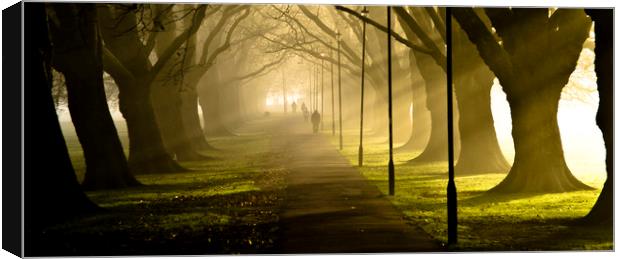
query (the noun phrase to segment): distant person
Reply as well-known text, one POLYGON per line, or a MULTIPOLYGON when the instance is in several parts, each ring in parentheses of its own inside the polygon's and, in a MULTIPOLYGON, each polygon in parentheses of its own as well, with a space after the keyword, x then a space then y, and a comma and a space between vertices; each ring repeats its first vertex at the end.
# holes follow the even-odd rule
POLYGON ((321 116, 317 109, 315 110, 312 115, 311 117, 311 121, 313 125, 313 133, 318 133, 319 128, 319 124, 321 120, 321 116))
POLYGON ((303 102, 301 108, 302 114, 303 112, 304 121, 306 122, 308 121, 309 113, 307 106, 306 108, 305 102, 303 102))
POLYGON ((306 108, 305 102, 302 102, 301 109, 302 112, 304 112, 308 111, 307 106, 306 108))
POLYGON ((296 113, 296 111, 297 105, 295 101, 291 104, 292 108, 292 112, 295 113, 296 113))

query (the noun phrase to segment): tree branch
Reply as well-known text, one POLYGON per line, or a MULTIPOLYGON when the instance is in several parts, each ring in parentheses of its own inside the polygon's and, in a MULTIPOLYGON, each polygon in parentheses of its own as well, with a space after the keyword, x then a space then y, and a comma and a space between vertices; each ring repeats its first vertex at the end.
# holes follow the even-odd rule
POLYGON ((399 17, 403 19, 405 27, 407 27, 413 31, 418 38, 424 45, 424 46, 430 50, 430 52, 425 54, 433 56, 438 64, 445 63, 445 56, 441 53, 443 53, 436 45, 435 43, 424 31, 407 11, 402 7, 393 7, 394 11, 399 17))
MULTIPOLYGON (((115 80, 131 81, 135 79, 135 76, 123 65, 121 61, 117 59, 115 55, 104 45, 102 48, 102 59, 104 70, 110 74, 115 80)), ((120 87, 126 84, 116 84, 120 87)))
MULTIPOLYGON (((282 12, 283 16, 287 17, 288 18, 297 24, 305 33, 313 38, 324 46, 328 49, 330 49, 337 52, 337 48, 324 41, 323 38, 317 36, 312 33, 297 19, 282 11, 275 7, 273 8, 281 12, 282 12)), ((355 64, 361 62, 361 59, 356 55, 352 55, 349 53, 345 52, 341 53, 351 62, 355 64)), ((291 26, 287 21, 286 23, 290 26, 291 26)))
POLYGON ((466 33, 468 37, 476 46, 483 60, 496 75, 499 78, 507 80, 512 80, 512 65, 510 57, 506 51, 499 44, 494 37, 474 11, 472 8, 454 8, 451 12, 461 27, 466 33))
POLYGON ((390 34, 399 42, 412 49, 412 50, 431 55, 431 50, 419 46, 404 38, 392 30, 388 31, 386 27, 369 18, 365 17, 350 9, 342 6, 335 6, 336 9, 350 14, 367 23, 386 33, 390 34))
POLYGON ((358 36, 358 39, 361 43, 362 28, 361 23, 356 23, 357 20, 355 20, 352 18, 346 15, 342 12, 334 12, 337 13, 339 17, 346 22, 349 26, 349 27, 353 29, 355 35, 358 36))
POLYGON ((232 12, 238 7, 228 7, 223 11, 222 16, 218 22, 214 27, 212 31, 210 31, 205 41, 201 55, 201 57, 199 63, 201 64, 205 64, 208 57, 208 49, 210 45, 215 38, 221 30, 222 30, 226 23, 236 12, 232 12))
POLYGON ((247 8, 245 11, 231 26, 226 36, 225 42, 213 52, 213 53, 208 59, 205 65, 206 66, 205 70, 208 70, 212 65, 214 61, 219 55, 230 47, 231 43, 231 38, 233 34, 240 22, 249 16, 250 12, 247 8))
POLYGON ((287 55, 283 55, 277 60, 264 65, 259 69, 257 70, 242 76, 238 76, 231 79, 229 82, 240 81, 256 76, 262 73, 269 68, 279 64, 283 61, 286 56, 287 55))
POLYGON ((440 18, 434 7, 424 7, 424 9, 430 17, 441 36, 444 42, 446 42, 446 30, 444 22, 444 20, 440 18))
MULTIPOLYGON (((315 15, 311 12, 304 6, 299 5, 298 8, 311 20, 321 29, 335 40, 336 38, 336 32, 335 32, 328 27, 317 15, 315 15)), ((359 60, 362 60, 361 59, 361 55, 354 51, 352 49, 346 42, 342 41, 341 42, 341 48, 343 55, 352 57, 355 56, 360 56, 359 60)), ((354 63, 360 63, 359 61, 357 62, 354 63)))
POLYGON ((165 49, 163 53, 158 59, 156 64, 152 68, 146 81, 147 84, 150 84, 155 78, 168 61, 182 44, 184 44, 189 37, 195 33, 200 27, 205 14, 206 5, 202 5, 198 7, 194 16, 192 19, 192 26, 186 30, 180 35, 176 37, 170 45, 165 49))
POLYGON ((316 15, 311 12, 304 6, 299 5, 298 8, 309 18, 314 21, 317 26, 318 26, 330 36, 335 39, 336 37, 336 32, 334 31, 321 21, 321 19, 316 15))

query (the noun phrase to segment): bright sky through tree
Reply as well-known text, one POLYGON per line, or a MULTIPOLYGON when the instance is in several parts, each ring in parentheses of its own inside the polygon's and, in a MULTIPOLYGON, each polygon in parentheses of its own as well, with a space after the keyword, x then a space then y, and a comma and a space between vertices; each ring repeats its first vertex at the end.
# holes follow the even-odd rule
MULTIPOLYGON (((585 182, 602 184, 606 176, 604 163, 605 153, 604 145, 601 133, 595 123, 595 118, 599 101, 596 89, 596 76, 594 72, 594 54, 591 49, 583 48, 578 64, 562 94, 559 106, 558 119, 566 161, 569 167, 576 177, 585 182)), ((511 131, 512 127, 509 107, 504 93, 496 78, 491 92, 492 100, 492 110, 499 142, 503 153, 511 164, 515 156, 511 131)), ((594 186, 598 188, 603 186, 594 186)))

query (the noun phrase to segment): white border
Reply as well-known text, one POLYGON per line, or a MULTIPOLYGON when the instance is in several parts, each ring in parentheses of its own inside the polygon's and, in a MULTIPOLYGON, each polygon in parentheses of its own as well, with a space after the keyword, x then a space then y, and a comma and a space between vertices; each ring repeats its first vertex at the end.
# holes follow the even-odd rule
MULTIPOLYGON (((305 0, 295 0, 291 1, 281 0, 218 0, 216 1, 173 1, 177 2, 203 2, 226 3, 251 3, 255 4, 278 3, 323 4, 352 4, 385 5, 438 5, 461 6, 509 6, 519 7, 546 6, 569 7, 616 7, 617 3, 613 1, 597 0, 580 1, 572 0, 528 0, 514 1, 510 3, 506 1, 488 0, 465 1, 459 0, 372 0, 315 0, 311 1, 305 0)), ((413 256, 423 258, 434 257, 434 258, 452 255, 465 259, 476 258, 496 258, 500 256, 506 259, 528 257, 539 258, 560 257, 567 259, 588 257, 593 258, 607 258, 617 254, 610 252, 538 252, 516 253, 466 253, 448 254, 442 253, 420 254, 373 254, 369 255, 353 254, 323 255, 296 255, 296 257, 313 258, 319 257, 324 259, 336 257, 341 258, 356 258, 360 257, 373 258, 388 256, 392 258, 409 258, 413 256)), ((617 89, 614 94, 614 122, 619 114, 615 102, 619 100, 619 92, 617 89)), ((65 0, 62 2, 145 2, 147 1, 121 1, 117 0, 99 1, 87 1, 65 0)), ((3 10, 18 2, 16 1, 0 1, 0 6, 3 10)), ((615 63, 618 53, 615 40, 614 45, 614 75, 617 74, 618 69, 615 63)), ((191 257, 206 257, 204 256, 178 256, 156 257, 138 256, 142 258, 168 258, 191 257)), ((0 258, 16 258, 13 255, 0 249, 0 258)), ((0 155, 2 152, 2 124, 0 120, 0 155)), ((277 258, 290 257, 280 255, 267 255, 260 258, 277 258)), ((617 35, 617 14, 615 12, 614 25, 614 34, 617 35)), ((616 189, 620 186, 617 173, 614 183, 616 189)), ((614 234, 618 232, 618 222, 614 223, 614 234)), ((0 91, 0 115, 2 112, 2 95, 0 91)), ((207 256, 211 258, 228 258, 231 256, 207 256)), ((148 2, 172 2, 164 0, 150 0, 148 2)), ((23 125, 23 90, 22 86, 22 127, 23 125)), ((0 54, 2 51, 2 37, 0 33, 0 54)), ((619 155, 617 151, 613 161, 618 161, 619 155)), ((616 206, 618 202, 616 190, 614 197, 616 206)), ((2 66, 0 62, 0 82, 2 77, 2 66)), ((41 0, 33 0, 28 2, 45 2, 41 0)), ((2 26, 2 18, 0 13, 0 29, 2 26)), ((0 223, 2 219, 1 214, 2 210, 0 205, 0 223)), ((93 258, 91 257, 71 257, 75 258, 93 258)), ((23 12, 22 14, 22 32, 23 30, 23 12)), ((23 173, 22 175, 22 193, 23 191, 23 173)), ((23 168, 23 152, 22 154, 22 170, 23 168)), ((23 46, 21 52, 23 61, 23 46)), ((0 156, 0 166, 3 161, 0 156)), ((0 177, 0 187, 3 182, 0 177)), ((23 253, 23 238, 22 240, 22 255, 23 253)), ((21 140, 23 148, 23 137, 21 140)), ((23 203, 23 192, 22 194, 22 205, 23 203)), ((251 256, 240 256, 244 258, 251 256)), ((616 210, 616 217, 619 212, 616 210)), ((0 191, 0 201, 2 196, 0 191)), ((2 237, 0 235, 0 244, 2 237)))

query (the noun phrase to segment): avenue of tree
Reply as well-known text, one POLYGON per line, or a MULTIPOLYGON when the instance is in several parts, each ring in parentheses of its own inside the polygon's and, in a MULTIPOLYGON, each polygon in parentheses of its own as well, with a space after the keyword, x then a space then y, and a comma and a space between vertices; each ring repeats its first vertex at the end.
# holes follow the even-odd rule
MULTIPOLYGON (((456 176, 486 173, 507 173, 505 179, 489 191, 504 193, 551 193, 590 189, 573 175, 566 164, 557 118, 559 99, 593 25, 596 39, 595 64, 600 101, 596 121, 603 134, 606 151, 607 178, 600 196, 585 221, 590 224, 612 224, 613 204, 612 44, 613 20, 610 10, 527 8, 452 8, 453 17, 446 17, 444 8, 393 6, 393 30, 388 30, 384 7, 368 7, 369 15, 362 15, 362 7, 281 5, 262 6, 187 4, 57 4, 25 3, 25 101, 43 104, 44 110, 25 110, 26 127, 46 129, 25 137, 29 160, 52 156, 51 171, 26 175, 26 221, 31 231, 65 217, 101 210, 85 196, 83 190, 106 190, 142 185, 133 175, 187 171, 178 162, 208 159, 200 151, 213 150, 206 136, 232 135, 233 128, 252 112, 261 113, 263 97, 248 102, 242 95, 267 96, 255 81, 294 60, 332 72, 338 64, 337 52, 341 55, 343 90, 358 93, 363 61, 369 99, 366 107, 374 134, 386 135, 385 112, 387 105, 387 63, 385 35, 389 33, 395 40, 395 55, 401 57, 393 69, 396 80, 396 130, 406 135, 400 150, 422 149, 422 153, 409 161, 415 164, 447 161, 446 54, 453 55, 454 92, 458 125, 456 136, 456 176), (61 75, 66 86, 66 103, 87 163, 83 182, 78 183, 57 118, 52 91, 56 73, 61 75), (515 153, 514 163, 510 165, 499 148, 491 108, 490 90, 497 77, 510 105, 515 153), (112 78, 118 89, 117 101, 129 135, 129 156, 125 156, 108 104, 103 74, 112 78), (446 33, 452 34, 453 53, 445 53, 446 33), (445 19, 454 19, 452 32, 445 32, 445 19), (47 211, 54 211, 53 217, 35 217, 47 211), (362 38, 362 25, 368 24, 366 38, 362 38), (47 143, 45 150, 36 148, 37 143, 47 143), (362 42, 367 46, 362 58, 362 42), (409 119, 409 103, 414 107, 409 119)), ((357 123, 360 117, 344 110, 346 120, 357 123)), ((280 85, 279 79, 270 79, 267 84, 280 85)), ((326 87, 336 79, 324 78, 326 87)), ((358 107, 358 100, 346 100, 358 107)))

